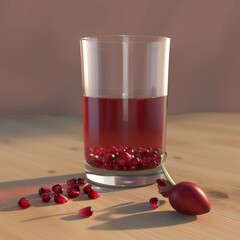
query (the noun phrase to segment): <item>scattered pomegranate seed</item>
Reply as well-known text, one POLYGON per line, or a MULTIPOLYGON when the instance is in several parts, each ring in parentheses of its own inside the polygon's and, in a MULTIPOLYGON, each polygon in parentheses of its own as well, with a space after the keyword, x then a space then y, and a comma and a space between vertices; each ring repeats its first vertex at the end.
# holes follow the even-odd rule
POLYGON ((79 178, 78 177, 77 182, 81 187, 81 185, 85 185, 87 182, 86 178, 79 178))
POLYGON ((79 216, 82 217, 89 217, 93 215, 93 211, 92 207, 88 206, 88 207, 83 208, 79 210, 79 216))
POLYGON ((31 206, 30 202, 29 201, 29 200, 24 197, 22 198, 20 198, 18 202, 18 204, 21 208, 25 209, 31 206))
POLYGON ((51 193, 51 189, 47 187, 42 187, 40 188, 39 189, 39 195, 42 196, 44 194, 50 194, 51 193))
POLYGON ((83 189, 83 192, 87 194, 93 189, 93 188, 92 184, 86 184, 83 189))
POLYGON ((100 197, 100 193, 94 190, 90 190, 88 193, 88 197, 92 199, 95 199, 100 197))
POLYGON ((63 188, 60 184, 56 184, 52 186, 52 190, 55 194, 59 194, 63 193, 63 188))
POLYGON ((67 193, 69 198, 75 198, 79 196, 79 191, 72 189, 70 190, 68 190, 67 193))
POLYGON ((76 191, 80 192, 80 189, 78 185, 77 185, 67 188, 67 193, 73 190, 76 191))
POLYGON ((61 194, 56 194, 54 197, 54 199, 55 203, 59 204, 63 204, 67 202, 68 202, 68 198, 66 197, 61 194))
POLYGON ((150 199, 149 202, 152 208, 153 209, 157 209, 159 206, 159 199, 156 197, 154 197, 150 199))
POLYGON ((51 196, 48 194, 42 194, 41 198, 42 196, 42 201, 46 203, 50 201, 51 200, 51 196))
POLYGON ((68 184, 66 185, 73 186, 76 184, 77 184, 77 179, 75 178, 71 178, 73 179, 69 179, 66 183, 68 184))

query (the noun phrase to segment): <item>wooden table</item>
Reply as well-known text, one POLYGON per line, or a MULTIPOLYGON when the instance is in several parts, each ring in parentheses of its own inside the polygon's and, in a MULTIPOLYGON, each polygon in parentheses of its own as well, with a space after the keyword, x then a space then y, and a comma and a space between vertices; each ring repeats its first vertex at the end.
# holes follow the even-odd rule
POLYGON ((240 114, 207 113, 205 114, 186 114, 168 117, 167 149, 168 155, 167 166, 176 181, 188 180, 199 184, 209 196, 212 204, 212 209, 210 213, 199 216, 185 216, 174 211, 166 199, 164 199, 158 194, 156 185, 129 189, 96 187, 102 194, 100 198, 95 200, 89 200, 87 196, 82 194, 76 200, 70 200, 67 204, 59 205, 52 203, 43 204, 37 193, 40 186, 50 186, 54 183, 64 183, 68 178, 84 176, 82 145, 81 118, 39 116, 35 117, 0 117, 0 236, 0 240, 23 239, 39 240, 48 239, 96 239, 100 240, 117 239, 136 239, 140 240, 161 239, 171 240, 188 239, 225 239, 240 239, 240 215, 239 207, 240 197, 239 180, 240 150, 240 114), (94 215, 87 219, 80 219, 77 214, 78 209, 90 205, 94 208, 94 215), (33 205, 29 208, 21 211, 17 206, 17 200, 23 196, 28 197, 33 205), (156 210, 150 210, 148 199, 155 196, 161 198, 161 206, 156 210))

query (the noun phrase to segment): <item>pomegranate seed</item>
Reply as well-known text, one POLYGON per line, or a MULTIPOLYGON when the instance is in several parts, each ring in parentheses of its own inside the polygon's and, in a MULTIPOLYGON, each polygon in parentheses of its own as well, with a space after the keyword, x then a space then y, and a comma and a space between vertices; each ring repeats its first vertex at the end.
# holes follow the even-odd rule
POLYGON ((80 189, 78 185, 77 185, 67 188, 67 193, 73 190, 76 191, 80 192, 80 189))
POLYGON ((79 178, 78 177, 77 182, 80 186, 86 184, 87 181, 86 178, 79 178))
POLYGON ((101 155, 101 153, 103 149, 100 147, 96 147, 93 152, 95 156, 96 155, 101 155))
POLYGON ((52 190, 55 194, 59 194, 63 193, 63 187, 59 184, 54 185, 52 186, 52 190))
POLYGON ((118 158, 116 161, 117 165, 121 167, 125 166, 126 164, 126 160, 123 158, 118 158))
POLYGON ((109 157, 105 155, 105 156, 102 157, 101 160, 103 164, 108 163, 109 163, 109 157))
POLYGON ((138 147, 137 146, 136 151, 141 152, 143 152, 145 149, 142 147, 138 147))
POLYGON ((42 187, 40 188, 39 189, 39 195, 42 196, 44 194, 50 194, 51 193, 51 189, 47 187, 42 187))
POLYGON ((71 198, 75 198, 79 196, 79 191, 72 189, 71 189, 67 191, 68 197, 71 198))
POLYGON ((20 198, 18 202, 18 204, 21 208, 25 209, 31 206, 31 205, 29 201, 29 200, 23 197, 24 198, 20 198))
POLYGON ((82 217, 89 217, 93 215, 93 211, 92 207, 88 206, 88 207, 83 208, 79 210, 79 216, 82 217))
POLYGON ((63 204, 67 202, 68 202, 68 198, 66 197, 61 194, 56 194, 54 197, 54 199, 55 203, 59 204, 63 204))
POLYGON ((149 156, 149 151, 150 150, 146 149, 141 153, 141 158, 148 158, 149 156))
POLYGON ((112 153, 114 154, 118 154, 119 151, 117 147, 113 146, 112 147, 112 153))
POLYGON ((92 190, 88 192, 88 197, 92 199, 95 199, 100 197, 100 193, 94 190, 92 190))
POLYGON ((130 153, 124 152, 123 156, 126 161, 130 161, 132 159, 132 155, 130 153))
POLYGON ((95 161, 95 166, 99 168, 103 167, 102 166, 102 161, 95 161))
POLYGON ((134 158, 130 161, 130 165, 133 166, 137 166, 139 163, 139 159, 135 157, 136 158, 134 158))
POLYGON ((118 150, 117 148, 113 146, 114 147, 106 147, 103 151, 103 155, 108 156, 109 157, 113 155, 111 154, 115 154, 119 151, 118 150))
POLYGON ((76 178, 73 178, 67 181, 67 185, 72 186, 74 186, 77 182, 76 178))
POLYGON ((121 169, 120 166, 119 166, 116 164, 113 165, 113 170, 116 170, 117 171, 121 169))
POLYGON ((102 168, 108 170, 112 169, 112 164, 110 163, 103 163, 102 168))
POLYGON ((129 170, 132 171, 133 171, 137 170, 137 166, 129 166, 129 170))
POLYGON ((155 160, 155 161, 157 164, 158 165, 162 164, 161 163, 161 157, 157 157, 155 160))
POLYGON ((160 148, 153 148, 152 150, 156 152, 159 156, 161 155, 162 151, 160 148))
POLYGON ((100 161, 100 159, 98 155, 92 155, 94 156, 90 156, 87 160, 88 164, 93 165, 94 167, 95 163, 95 162, 100 161))
POLYGON ((141 160, 140 163, 141 168, 143 169, 147 169, 148 167, 148 161, 146 160, 141 160))
POLYGON ((46 203, 50 201, 51 200, 51 196, 48 194, 44 194, 40 197, 42 197, 42 201, 46 203))
POLYGON ((122 169, 123 171, 127 171, 128 169, 128 167, 127 166, 123 166, 122 169))
POLYGON ((85 155, 88 157, 92 154, 93 154, 94 151, 93 150, 91 147, 87 147, 85 151, 85 155))
POLYGON ((157 209, 159 205, 159 199, 155 197, 153 199, 152 197, 149 201, 152 208, 153 209, 157 209))
POLYGON ((93 188, 92 184, 88 184, 84 186, 83 191, 84 193, 88 194, 93 188))
POLYGON ((152 160, 150 161, 149 162, 149 168, 153 168, 154 167, 157 165, 156 161, 152 160))
POLYGON ((132 148, 128 147, 126 147, 126 149, 125 147, 123 151, 130 154, 131 155, 132 155, 134 154, 134 150, 132 148))

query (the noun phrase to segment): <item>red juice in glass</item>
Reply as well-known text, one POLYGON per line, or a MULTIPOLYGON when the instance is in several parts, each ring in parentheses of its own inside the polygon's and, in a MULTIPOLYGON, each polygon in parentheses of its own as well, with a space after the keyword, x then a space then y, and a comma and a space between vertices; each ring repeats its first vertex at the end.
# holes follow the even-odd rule
POLYGON ((148 98, 132 98, 128 99, 112 98, 105 98, 89 97, 83 96, 83 123, 84 133, 85 159, 88 165, 98 168, 119 171, 132 171, 150 169, 158 166, 161 161, 161 154, 165 152, 165 128, 166 122, 167 96, 148 98))

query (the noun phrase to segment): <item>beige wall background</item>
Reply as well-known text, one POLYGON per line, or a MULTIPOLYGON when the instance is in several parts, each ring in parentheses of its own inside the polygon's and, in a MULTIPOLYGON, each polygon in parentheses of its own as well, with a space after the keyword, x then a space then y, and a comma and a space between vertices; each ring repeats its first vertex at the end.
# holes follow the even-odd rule
POLYGON ((240 65, 240 0, 234 0, 80 0, 0 0, 0 114, 40 114, 81 115, 81 82, 79 48, 79 37, 89 35, 124 34, 139 34, 169 36, 172 40, 171 45, 169 83, 169 113, 209 111, 240 112, 240 81, 239 77, 240 65))

